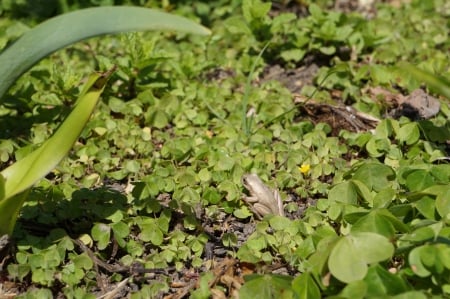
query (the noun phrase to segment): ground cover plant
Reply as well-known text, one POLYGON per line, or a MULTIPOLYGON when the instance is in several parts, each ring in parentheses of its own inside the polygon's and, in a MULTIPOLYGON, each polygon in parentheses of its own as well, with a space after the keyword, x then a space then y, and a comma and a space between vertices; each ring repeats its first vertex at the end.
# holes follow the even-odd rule
POLYGON ((20 160, 54 133, 79 96, 78 88, 87 74, 116 67, 92 116, 66 158, 30 191, 10 241, 0 240, 0 296, 7 298, 188 298, 329 298, 445 298, 450 296, 450 239, 449 93, 449 4, 445 1, 327 1, 220 1, 61 1, 42 8, 27 1, 1 1, 0 46, 5 48, 30 28, 56 14, 97 5, 132 5, 150 7, 188 18, 211 29, 209 38, 170 32, 132 33, 91 39, 54 53, 17 80, 2 99, 0 107, 0 158, 2 170, 20 160), (241 178, 255 172, 269 189, 280 191, 285 213, 259 217, 257 208, 243 198, 256 194, 241 178))
MULTIPOLYGON (((80 10, 54 18, 37 26, 25 34, 11 46, 6 49, 0 57, 0 77, 3 78, 0 84, 0 98, 17 78, 42 58, 67 45, 91 37, 109 33, 122 32, 131 30, 168 29, 191 33, 208 34, 207 29, 180 17, 143 8, 133 7, 105 7, 80 10), (99 25, 96 21, 101 18, 109 18, 120 22, 115 23, 105 22, 99 25), (119 20, 126 20, 132 17, 132 20, 125 23, 119 20)), ((108 79, 117 67, 113 67, 102 74, 94 74, 89 78, 78 99, 75 103, 73 111, 61 125, 52 137, 38 148, 1 172, 0 185, 0 214, 5 215, 0 221, 0 236, 11 235, 20 209, 27 197, 29 188, 37 181, 49 173, 67 154, 79 136, 97 103, 100 95, 108 79)))

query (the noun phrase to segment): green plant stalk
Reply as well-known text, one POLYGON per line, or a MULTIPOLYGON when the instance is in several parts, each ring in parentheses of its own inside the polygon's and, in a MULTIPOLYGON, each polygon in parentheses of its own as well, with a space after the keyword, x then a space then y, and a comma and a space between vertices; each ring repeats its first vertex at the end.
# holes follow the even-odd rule
POLYGON ((208 29, 185 18, 150 9, 137 7, 100 7, 84 9, 61 15, 43 22, 24 34, 13 44, 0 54, 0 99, 17 78, 43 58, 59 49, 79 41, 96 36, 123 32, 153 30, 168 30, 205 35, 210 33, 208 29))
POLYGON ((75 105, 74 109, 60 126, 51 138, 50 138, 37 149, 21 160, 15 163, 1 172, 0 187, 0 236, 6 234, 10 235, 13 229, 20 210, 27 197, 28 191, 36 182, 48 173, 66 156, 81 133, 96 105, 109 77, 112 73, 114 69, 103 74, 95 73, 90 76, 75 105))
POLYGON ((253 119, 253 115, 251 115, 248 120, 247 115, 248 101, 250 93, 250 91, 251 81, 257 65, 263 54, 269 45, 270 41, 265 44, 265 45, 258 55, 256 59, 252 65, 249 75, 248 75, 244 93, 243 97, 242 108, 242 126, 244 131, 247 136, 249 136, 251 132, 251 128, 253 119))

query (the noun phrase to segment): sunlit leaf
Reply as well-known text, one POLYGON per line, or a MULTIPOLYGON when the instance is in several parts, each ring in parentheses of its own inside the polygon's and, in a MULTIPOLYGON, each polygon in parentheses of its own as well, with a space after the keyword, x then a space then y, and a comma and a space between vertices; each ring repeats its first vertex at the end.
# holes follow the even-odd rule
POLYGON ((394 178, 395 174, 391 167, 383 164, 377 163, 363 163, 355 172, 353 178, 358 180, 364 183, 369 189, 377 191, 384 189, 388 185, 390 180, 394 178))
POLYGON ((0 235, 6 234, 10 234, 14 226, 16 218, 23 203, 26 198, 23 192, 31 187, 35 183, 53 169, 67 154, 83 129, 96 105, 107 79, 111 73, 107 73, 105 78, 100 74, 94 74, 90 76, 72 112, 60 126, 53 136, 37 149, 24 158, 5 169, 0 174, 4 180, 4 197, 0 199, 0 214, 9 216, 0 218, 0 235), (19 197, 14 197, 20 193, 19 197))
POLYGON ((421 277, 426 277, 432 274, 431 273, 431 272, 427 270, 422 261, 421 255, 422 253, 423 247, 416 247, 409 253, 408 260, 410 266, 413 272, 417 275, 421 277))
POLYGON ((409 290, 407 283, 400 276, 391 273, 380 265, 374 265, 369 268, 367 275, 364 279, 368 288, 367 292, 369 296, 374 296, 393 295, 401 293, 409 290))
POLYGON ((450 213, 450 186, 448 185, 446 186, 442 186, 443 190, 438 195, 436 199, 436 209, 441 217, 447 217, 450 213))
POLYGON ((335 186, 330 190, 328 198, 335 201, 351 204, 356 204, 357 202, 357 194, 356 189, 352 183, 350 182, 344 182, 335 186))
POLYGON ((292 291, 291 287, 292 277, 284 275, 275 275, 250 275, 244 276, 247 282, 240 288, 239 293, 239 297, 242 299, 252 299, 256 297, 263 299, 280 298, 292 298, 292 291))
POLYGON ((336 244, 334 248, 333 248, 329 257, 328 264, 331 273, 338 279, 344 282, 348 283, 359 280, 363 279, 366 274, 368 269, 367 264, 353 245, 353 241, 351 237, 342 237, 336 244))
POLYGON ((298 297, 298 298, 311 299, 320 299, 321 295, 320 290, 310 273, 303 273, 293 280, 292 285, 292 287, 295 293, 298 297))
POLYGON ((390 258, 393 254, 394 248, 387 238, 375 233, 367 232, 356 232, 341 238, 336 244, 332 250, 328 262, 328 266, 332 274, 338 279, 347 283, 363 279, 367 273, 368 268, 367 264, 379 262, 390 258))

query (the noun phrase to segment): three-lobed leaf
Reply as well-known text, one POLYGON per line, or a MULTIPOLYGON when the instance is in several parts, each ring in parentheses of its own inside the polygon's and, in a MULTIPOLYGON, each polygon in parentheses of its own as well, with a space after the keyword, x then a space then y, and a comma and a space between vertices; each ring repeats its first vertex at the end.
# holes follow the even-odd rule
POLYGON ((362 279, 366 276, 368 269, 367 263, 368 264, 376 263, 390 258, 394 252, 394 247, 386 237, 372 232, 354 232, 349 235, 340 238, 331 251, 328 262, 328 266, 331 274, 341 281, 348 283, 362 279))

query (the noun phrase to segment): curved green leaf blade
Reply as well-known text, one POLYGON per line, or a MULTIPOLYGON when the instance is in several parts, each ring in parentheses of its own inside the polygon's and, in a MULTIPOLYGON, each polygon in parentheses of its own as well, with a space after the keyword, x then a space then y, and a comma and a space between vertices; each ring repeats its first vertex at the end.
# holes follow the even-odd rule
POLYGON ((25 191, 31 187, 36 181, 43 177, 55 167, 66 155, 70 150, 82 131, 96 105, 108 78, 113 71, 102 74, 94 74, 90 76, 72 112, 60 126, 53 136, 49 139, 37 149, 24 158, 5 169, 0 173, 1 181, 0 215, 4 215, 0 219, 0 235, 11 233, 21 206, 26 198, 25 191))
POLYGON ((0 215, 1 213, 0 222, 0 236, 6 235, 11 235, 14 228, 17 217, 22 206, 28 196, 29 190, 21 193, 11 198, 0 201, 0 215))
POLYGON ((41 146, 33 152, 4 170, 1 173, 5 181, 4 186, 4 198, 6 199, 24 191, 29 188, 38 180, 44 176, 54 168, 66 155, 72 147, 89 119, 92 112, 95 107, 106 82, 100 74, 92 74, 85 86, 85 87, 72 112, 61 125, 51 138, 50 138, 41 146))
POLYGON ((0 99, 15 80, 41 59, 59 49, 76 42, 95 36, 122 32, 152 30, 172 30, 180 32, 199 34, 205 35, 209 34, 209 30, 202 26, 182 17, 145 8, 133 7, 99 7, 80 10, 58 16, 42 23, 26 33, 0 55, 0 99))

